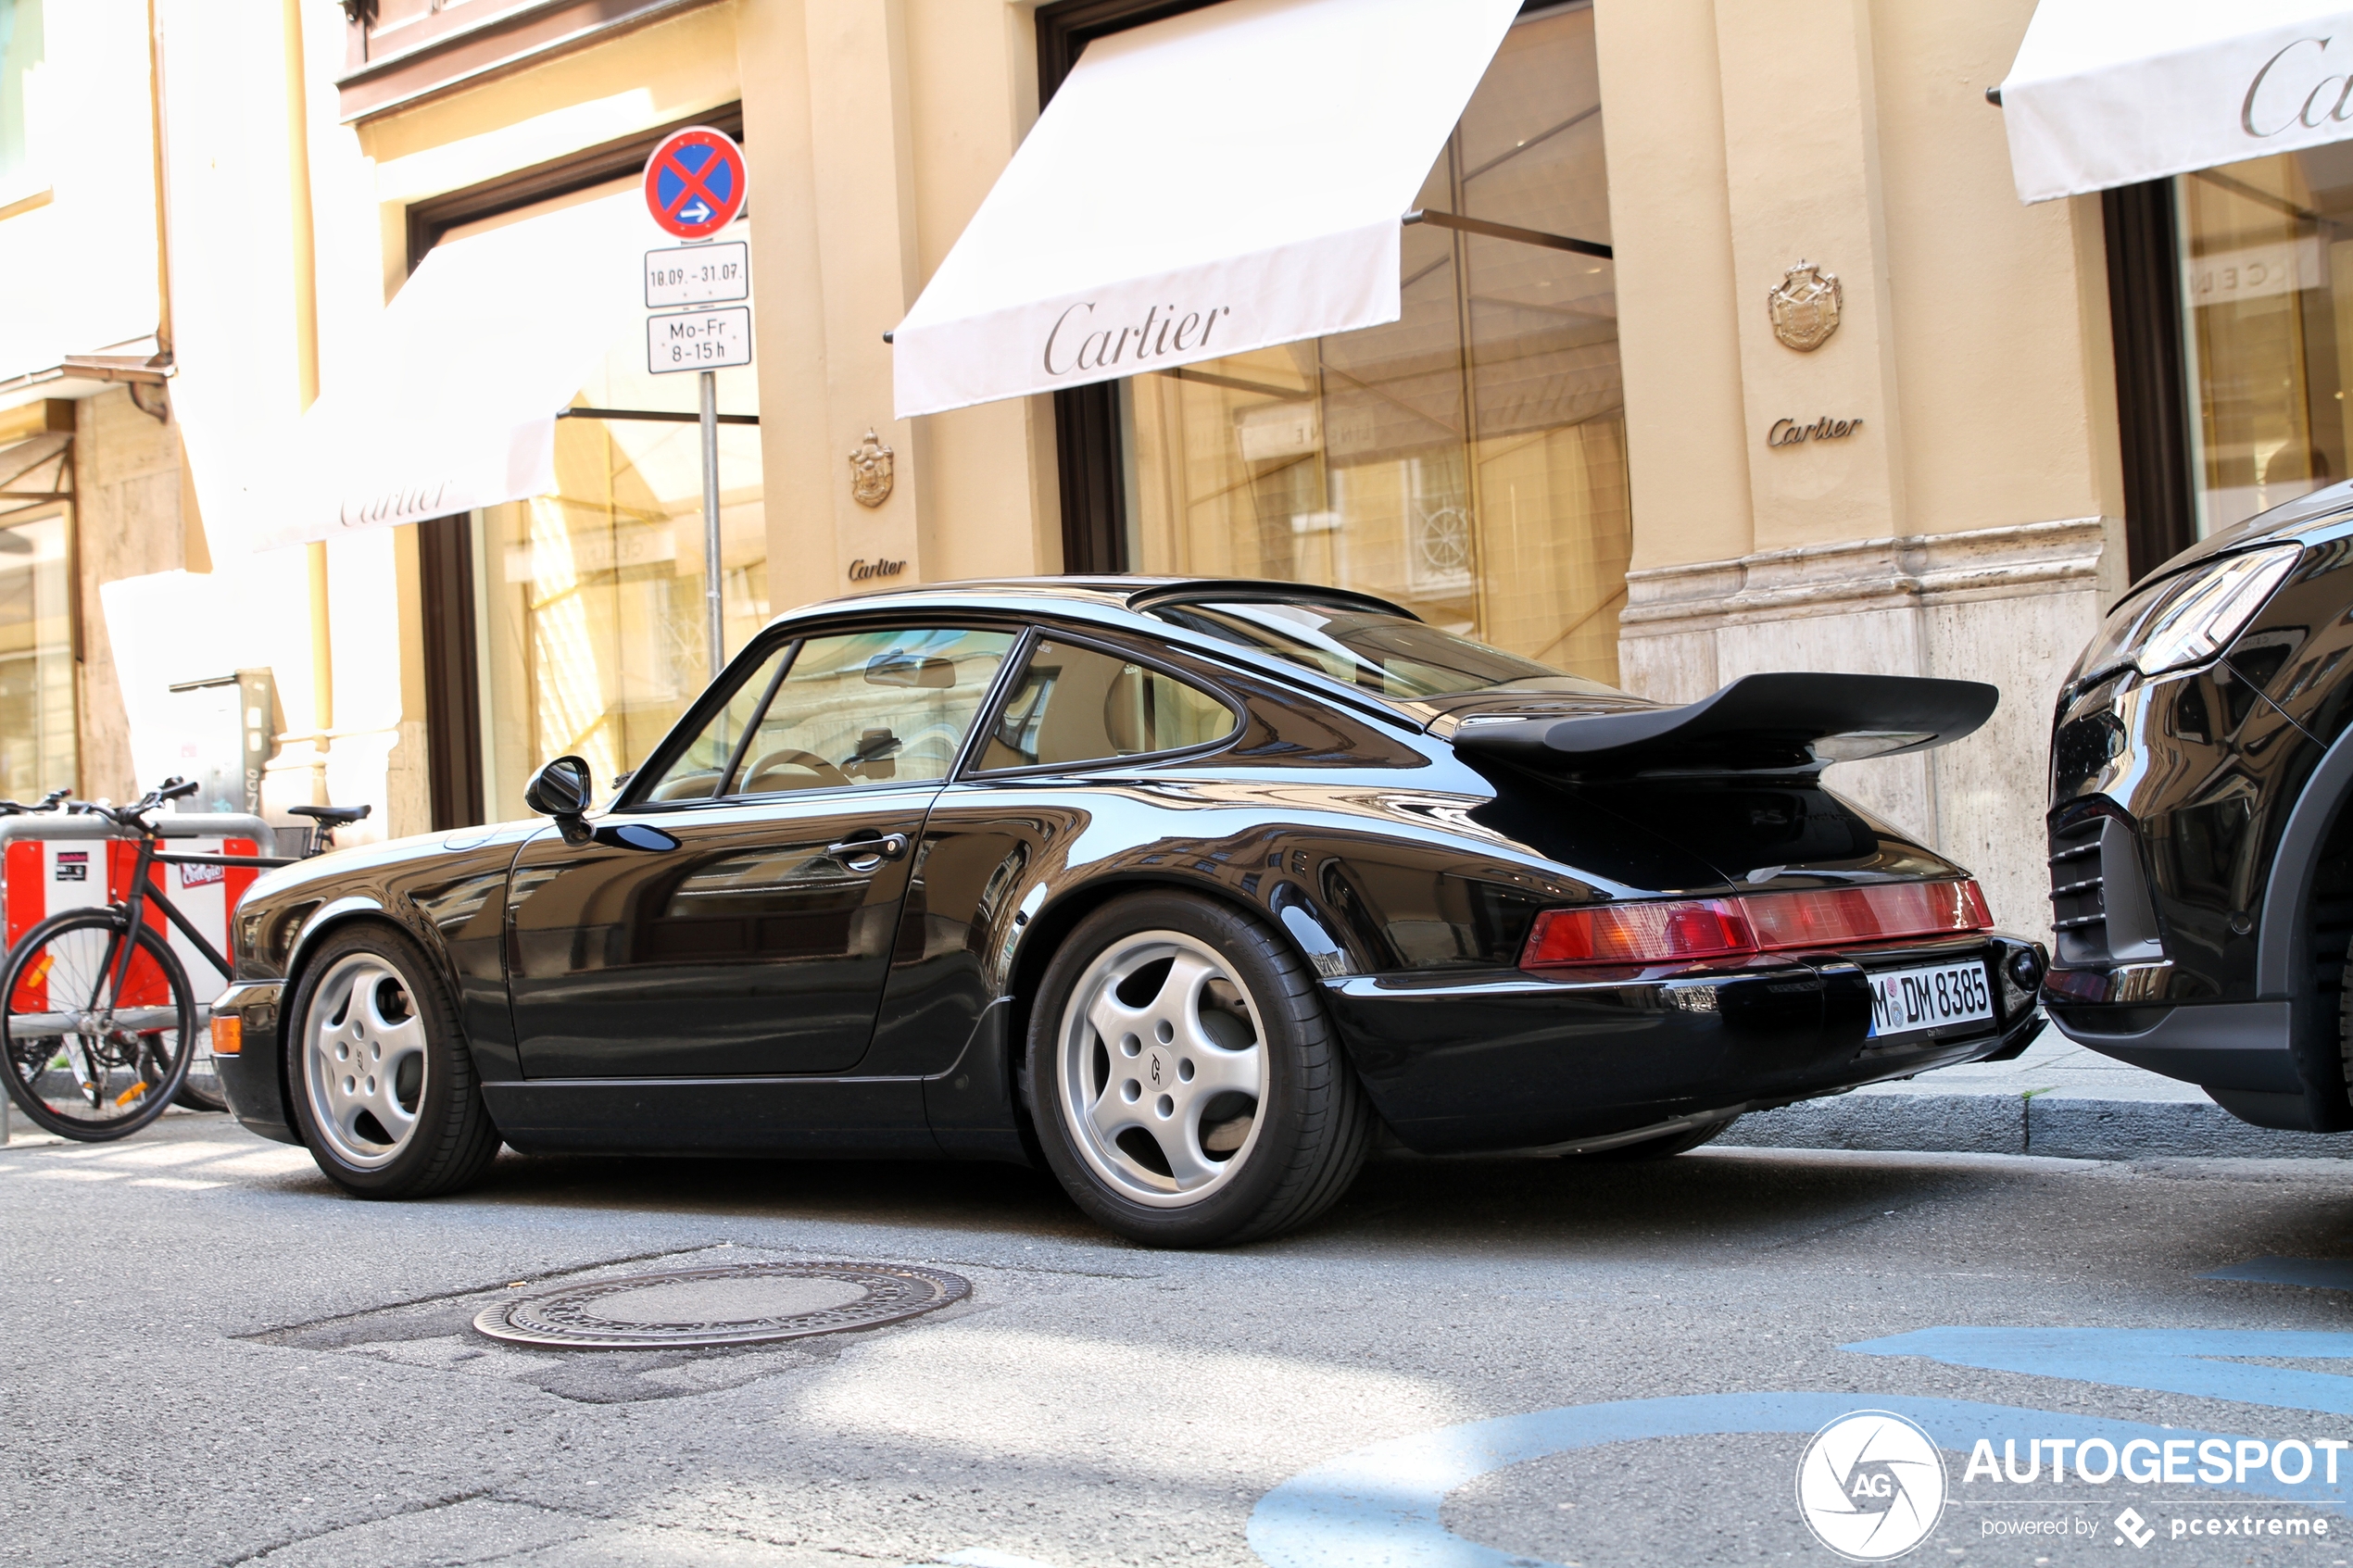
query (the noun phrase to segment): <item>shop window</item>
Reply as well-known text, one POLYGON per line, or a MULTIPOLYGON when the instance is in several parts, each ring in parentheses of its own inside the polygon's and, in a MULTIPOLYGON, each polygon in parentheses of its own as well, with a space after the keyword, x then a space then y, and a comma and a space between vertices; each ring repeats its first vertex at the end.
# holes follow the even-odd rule
MULTIPOLYGON (((1613 262, 1592 257, 1434 227, 1404 229, 1403 318, 1394 324, 1205 362, 1119 383, 1125 565, 1149 572, 1277 579, 1353 588, 1407 605, 1428 621, 1567 671, 1616 682, 1617 626, 1630 547, 1630 516, 1613 262)), ((1529 11, 1514 28, 1423 186, 1416 207, 1606 244, 1610 227, 1592 6, 1578 4, 1529 11)))
MULTIPOLYGON (((480 512, 475 572, 482 622, 484 794, 493 819, 518 814, 523 783, 539 765, 559 755, 582 755, 603 780, 635 769, 709 683, 698 429, 693 423, 584 417, 560 420, 557 432, 557 492, 480 512)), ((741 647, 771 616, 758 431, 727 425, 720 430, 722 576, 726 646, 741 647)), ((643 410, 693 397, 692 375, 682 388, 646 386, 642 343, 618 349, 579 401, 599 408, 643 410)), ((720 372, 722 408, 740 408, 753 400, 749 369, 720 372)))
POLYGON ((44 51, 42 0, 0 0, 0 206, 26 193, 38 182, 32 156, 31 132, 35 118, 31 106, 38 91, 44 51))
POLYGON ((2182 176, 2174 182, 2183 369, 2189 398, 2189 465, 2196 533, 2201 537, 2353 474, 2353 144, 2341 143, 2182 176))
POLYGON ((68 517, 60 513, 0 527, 0 796, 20 800, 33 799, 49 790, 77 785, 78 760, 68 517))

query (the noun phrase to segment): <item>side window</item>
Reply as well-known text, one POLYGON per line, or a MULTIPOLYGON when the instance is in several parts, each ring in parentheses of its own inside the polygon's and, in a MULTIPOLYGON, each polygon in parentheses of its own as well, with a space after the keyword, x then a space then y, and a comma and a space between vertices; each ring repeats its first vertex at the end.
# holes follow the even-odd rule
POLYGON ((803 643, 745 746, 730 795, 759 796, 802 789, 946 778, 991 684, 1016 639, 1012 633, 936 629, 872 631, 812 638, 803 643))
POLYGON ((979 767, 989 770, 1100 761, 1184 748, 1225 739, 1239 726, 1233 711, 1220 699, 1161 671, 1103 653, 1047 639, 1038 642, 984 751, 979 767))
POLYGON ((727 702, 657 781, 644 797, 647 801, 671 801, 711 798, 722 792, 725 772, 744 735, 753 722, 795 644, 780 643, 738 685, 727 702))

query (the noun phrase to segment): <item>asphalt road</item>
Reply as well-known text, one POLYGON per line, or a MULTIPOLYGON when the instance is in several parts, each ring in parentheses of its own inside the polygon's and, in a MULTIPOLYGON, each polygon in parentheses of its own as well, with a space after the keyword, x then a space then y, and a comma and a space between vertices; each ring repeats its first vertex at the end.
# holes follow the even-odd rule
POLYGON ((504 1159, 477 1193, 429 1205, 367 1205, 337 1196, 297 1151, 251 1139, 220 1118, 177 1115, 123 1146, 0 1148, 0 1563, 499 1565, 1205 1564, 1836 1562, 1800 1518, 1797 1476, 1811 1432, 1852 1410, 1906 1414, 1944 1449, 1942 1509, 1923 1471, 1832 1454, 1837 1486, 1878 1494, 1872 1550, 1905 1537, 1905 1507, 1933 1530, 1907 1562, 2284 1562, 2333 1568, 2353 1557, 2352 1454, 2328 1486, 2314 1443, 2353 1436, 2353 1293, 2200 1275, 2260 1259, 2323 1260, 2257 1268, 2352 1283, 2353 1167, 2328 1160, 2101 1163, 1995 1156, 1710 1150, 1644 1167, 1527 1160, 1379 1162, 1333 1217, 1304 1236, 1229 1253, 1152 1254, 1092 1231, 1043 1176, 993 1167, 504 1159), (967 1299, 900 1325, 776 1346, 705 1352, 555 1351, 496 1345, 469 1326, 483 1305, 607 1272, 797 1257, 919 1263, 971 1281, 967 1299), (2044 1438, 2124 1447, 2148 1427, 2147 1466, 2183 1432, 2174 1481, 2053 1479, 2044 1438), (1979 1435, 2039 1460, 2036 1480, 1987 1479, 1969 1455, 1979 1435), (2221 1435, 2228 1485, 2196 1479, 2205 1436, 2221 1435), (1871 1352, 1845 1346, 1961 1327, 2015 1332, 1922 1336, 1871 1352))

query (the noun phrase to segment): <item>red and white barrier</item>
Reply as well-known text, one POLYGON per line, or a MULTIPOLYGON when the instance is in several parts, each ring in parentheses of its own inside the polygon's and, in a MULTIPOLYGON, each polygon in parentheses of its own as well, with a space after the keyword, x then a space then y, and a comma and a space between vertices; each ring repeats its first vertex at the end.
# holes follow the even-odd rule
MULTIPOLYGON (((5 908, 5 936, 10 948, 38 922, 67 910, 120 902, 128 897, 140 854, 139 841, 101 835, 84 829, 73 836, 50 836, 19 818, 0 820, 6 849, 0 849, 0 908, 5 908)), ((180 912, 224 959, 230 957, 230 920, 239 900, 259 872, 251 868, 157 863, 150 873, 180 912)), ((146 923, 163 935, 188 974, 195 1002, 208 1005, 224 990, 228 981, 152 901, 144 911, 146 923)), ((256 835, 233 832, 223 836, 184 836, 168 818, 162 853, 254 855, 263 853, 256 835)), ((234 825, 259 824, 239 817, 234 825)))

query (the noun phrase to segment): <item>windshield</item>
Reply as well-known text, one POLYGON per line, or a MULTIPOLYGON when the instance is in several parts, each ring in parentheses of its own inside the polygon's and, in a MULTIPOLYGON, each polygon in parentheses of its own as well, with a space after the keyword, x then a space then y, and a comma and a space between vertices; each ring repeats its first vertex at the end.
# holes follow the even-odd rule
POLYGON ((1164 621, 1276 655, 1387 698, 1412 699, 1489 691, 1623 695, 1599 683, 1567 673, 1409 618, 1368 609, 1265 601, 1173 603, 1152 607, 1148 612, 1164 621))

